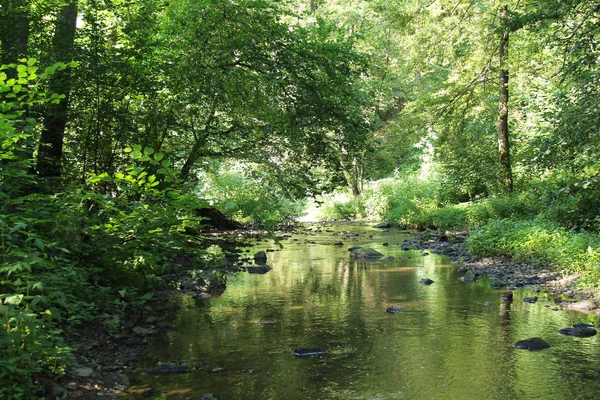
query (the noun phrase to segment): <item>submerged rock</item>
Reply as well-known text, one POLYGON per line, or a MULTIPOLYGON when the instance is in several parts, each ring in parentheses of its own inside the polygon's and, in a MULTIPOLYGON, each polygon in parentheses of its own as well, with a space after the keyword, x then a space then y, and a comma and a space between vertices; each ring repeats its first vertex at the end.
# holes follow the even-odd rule
POLYGON ((513 300, 513 294, 512 292, 508 292, 501 295, 501 300, 507 302, 512 302, 513 300))
POLYGON ((383 254, 373 249, 369 248, 361 248, 351 252, 351 257, 357 259, 378 259, 384 256, 383 255, 383 254))
POLYGON ((424 278, 419 281, 419 282, 424 285, 430 285, 434 283, 434 281, 429 278, 424 278))
POLYGON ((472 283, 477 281, 479 274, 478 273, 474 273, 476 274, 463 276, 459 278, 460 281, 472 283))
POLYGON ((184 374, 189 372, 189 367, 185 364, 168 364, 148 369, 145 372, 150 375, 163 375, 180 374, 184 374))
POLYGON ((573 327, 575 328, 567 328, 559 329, 557 332, 561 334, 578 337, 583 338, 591 337, 596 335, 597 333, 596 329, 592 328, 584 327, 586 328, 579 328, 573 327))
POLYGON ((526 297, 522 300, 525 302, 530 303, 536 303, 538 301, 538 297, 536 296, 532 296, 534 297, 526 297))
POLYGON ((387 314, 388 313, 396 313, 401 312, 407 310, 407 308, 406 307, 398 306, 391 306, 386 309, 387 314))
POLYGON ((246 271, 251 274, 265 274, 269 272, 272 268, 270 266, 266 265, 263 265, 259 266, 250 266, 246 267, 246 271))
POLYGON ((352 252, 362 249, 362 247, 360 246, 354 246, 349 248, 348 247, 348 251, 352 252))
POLYGON ((328 353, 325 349, 317 348, 299 348, 294 350, 293 355, 297 357, 322 356, 328 353))
POLYGON ((513 345, 518 349, 524 349, 532 351, 535 350, 541 350, 546 349, 552 347, 542 339, 537 337, 533 337, 535 338, 531 338, 519 341, 513 345))
POLYGON ((387 229, 391 228, 391 224, 387 222, 384 222, 377 224, 372 228, 383 229, 387 229))
POLYGON ((592 324, 580 322, 575 324, 574 323, 573 327, 578 328, 592 328, 595 326, 592 324))

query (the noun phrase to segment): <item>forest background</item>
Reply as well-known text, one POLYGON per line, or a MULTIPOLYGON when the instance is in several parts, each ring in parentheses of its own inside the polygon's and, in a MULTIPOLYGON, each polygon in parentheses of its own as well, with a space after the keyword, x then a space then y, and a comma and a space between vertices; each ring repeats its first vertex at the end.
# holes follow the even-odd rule
POLYGON ((600 2, 585 0, 409 0, 403 1, 363 0, 0 0, 0 156, 0 323, 0 398, 28 398, 48 379, 63 374, 71 356, 67 334, 83 322, 99 318, 114 327, 126 311, 141 307, 184 251, 204 263, 216 255, 202 243, 200 208, 212 207, 237 220, 270 228, 297 218, 386 220, 408 228, 472 231, 467 245, 476 256, 510 256, 520 261, 581 275, 579 287, 600 287, 600 131, 600 2))

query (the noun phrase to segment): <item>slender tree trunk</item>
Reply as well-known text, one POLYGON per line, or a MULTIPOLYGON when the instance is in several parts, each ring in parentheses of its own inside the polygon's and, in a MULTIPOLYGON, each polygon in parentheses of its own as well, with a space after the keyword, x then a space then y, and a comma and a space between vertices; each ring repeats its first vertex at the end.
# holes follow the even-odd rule
MULTIPOLYGON (((513 181, 510 154, 508 120, 508 107, 509 93, 508 88, 509 72, 506 66, 506 60, 508 52, 509 38, 509 31, 507 27, 504 27, 500 41, 499 52, 499 62, 500 66, 499 81, 499 113, 497 126, 498 140, 498 145, 500 160, 502 179, 509 193, 513 191, 513 181)), ((508 17, 508 10, 506 5, 500 11, 500 22, 503 27, 508 17)))
MULTIPOLYGON (((43 177, 56 177, 61 175, 61 165, 65 128, 68 121, 68 104, 71 85, 71 78, 69 68, 58 72, 51 78, 49 91, 66 96, 59 104, 53 104, 48 107, 44 122, 44 127, 41 134, 37 162, 37 173, 43 177)), ((56 23, 56 27, 53 40, 53 46, 54 58, 56 62, 72 62, 76 28, 77 12, 77 0, 72 0, 61 8, 56 23)))
POLYGON ((340 155, 340 163, 344 177, 351 191, 353 196, 358 196, 363 190, 363 170, 362 165, 356 156, 352 156, 347 159, 346 160, 344 155, 340 155))

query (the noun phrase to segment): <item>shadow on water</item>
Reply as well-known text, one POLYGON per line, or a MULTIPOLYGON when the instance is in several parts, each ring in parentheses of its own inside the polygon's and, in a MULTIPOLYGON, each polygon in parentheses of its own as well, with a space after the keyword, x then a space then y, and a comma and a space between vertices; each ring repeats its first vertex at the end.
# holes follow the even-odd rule
MULTIPOLYGON (((387 232, 356 224, 338 224, 327 228, 310 227, 285 241, 283 250, 269 253, 269 264, 274 268, 264 275, 241 273, 231 281, 222 297, 198 301, 182 297, 180 307, 173 318, 177 331, 163 333, 152 339, 147 353, 140 362, 139 371, 169 362, 187 362, 191 372, 178 375, 130 374, 132 387, 126 398, 135 399, 149 397, 175 399, 201 399, 204 394, 212 393, 215 399, 473 399, 596 399, 600 390, 600 341, 598 337, 581 339, 559 335, 556 330, 584 319, 582 315, 565 311, 550 311, 543 302, 532 304, 523 302, 524 293, 515 292, 513 302, 501 302, 499 292, 482 283, 471 284, 459 281, 456 271, 447 258, 418 251, 402 251, 400 245, 409 235, 393 229, 387 232), (347 249, 355 245, 372 247, 386 256, 376 261, 352 260, 347 249), (514 349, 513 344, 522 339, 538 336, 552 345, 551 349, 535 352, 514 349), (300 348, 323 349, 327 354, 309 357, 295 357, 293 351, 300 348), (392 314, 385 311, 389 306, 406 307, 403 311, 392 314), (419 281, 426 277, 436 281, 431 286, 422 285, 419 281), (341 240, 344 246, 333 245, 341 240)), ((264 250, 270 245, 261 241, 253 251, 264 250)))

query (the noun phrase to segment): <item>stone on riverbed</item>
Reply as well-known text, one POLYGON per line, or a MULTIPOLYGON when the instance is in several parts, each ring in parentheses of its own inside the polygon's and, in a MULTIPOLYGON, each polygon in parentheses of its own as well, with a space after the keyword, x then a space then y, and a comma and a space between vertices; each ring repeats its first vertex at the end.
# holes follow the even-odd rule
POLYGON ((557 331, 558 333, 566 335, 584 338, 595 336, 597 333, 596 329, 592 328, 577 328, 573 327, 575 328, 564 328, 557 331))
POLYGON ((156 367, 151 368, 146 370, 146 374, 153 375, 162 375, 183 374, 188 373, 189 369, 186 363, 180 364, 176 364, 167 364, 156 367))
POLYGON ((541 350, 546 349, 552 347, 542 339, 537 337, 526 339, 515 343, 514 347, 518 349, 524 349, 532 351, 535 350, 541 350))
POLYGON ((360 246, 354 246, 349 248, 348 247, 348 251, 352 252, 362 249, 362 247, 360 246))
POLYGON ((383 229, 387 229, 391 228, 391 224, 387 222, 384 222, 377 224, 372 228, 383 229))
POLYGON ((396 313, 401 312, 407 310, 407 308, 406 307, 398 306, 391 306, 386 309, 387 314, 388 313, 396 313))
POLYGON ((267 260, 267 256, 265 252, 263 251, 258 251, 254 256, 254 260, 257 265, 262 265, 266 264, 267 260))
POLYGON ((592 328, 595 326, 592 324, 580 322, 575 324, 574 323, 573 327, 578 328, 592 328))
POLYGON ((424 285, 430 285, 434 283, 434 281, 429 278, 424 278, 419 281, 419 282, 424 285))
POLYGON ((251 266, 245 267, 246 271, 251 274, 265 274, 269 272, 272 268, 270 266, 266 265, 261 265, 263 266, 251 266))
POLYGON ((383 255, 383 254, 373 249, 369 248, 360 248, 351 252, 351 258, 360 259, 378 259, 384 256, 383 255))
POLYGON ((322 356, 328 353, 325 349, 317 348, 299 348, 294 350, 293 355, 297 357, 322 356))
POLYGON ((538 297, 536 296, 532 296, 534 297, 526 297, 522 300, 524 300, 524 302, 531 303, 536 303, 538 301, 538 297))

